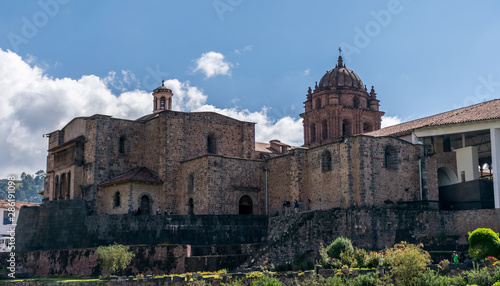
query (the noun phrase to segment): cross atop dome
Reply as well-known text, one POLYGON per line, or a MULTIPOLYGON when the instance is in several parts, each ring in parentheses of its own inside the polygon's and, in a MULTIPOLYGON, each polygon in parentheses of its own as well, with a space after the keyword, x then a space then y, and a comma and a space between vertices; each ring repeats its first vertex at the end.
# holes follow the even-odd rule
POLYGON ((340 68, 343 67, 343 60, 341 55, 342 51, 341 47, 339 47, 339 54, 337 66, 338 67, 340 68))

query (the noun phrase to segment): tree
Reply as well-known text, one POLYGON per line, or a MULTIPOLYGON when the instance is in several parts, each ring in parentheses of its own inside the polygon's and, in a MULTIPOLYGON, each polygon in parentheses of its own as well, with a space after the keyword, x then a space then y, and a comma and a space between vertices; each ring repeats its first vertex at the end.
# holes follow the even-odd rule
POLYGON ((122 245, 114 243, 113 245, 105 246, 101 246, 97 248, 99 263, 103 268, 111 273, 124 269, 127 267, 135 255, 132 251, 129 251, 129 247, 122 245))
POLYGON ((469 236, 468 240, 469 244, 469 255, 477 259, 483 259, 488 256, 492 256, 497 257, 500 255, 500 241, 499 234, 488 228, 478 228, 472 232, 468 232, 469 236))
POLYGON ((339 259, 340 257, 341 252, 350 255, 354 253, 354 249, 351 242, 348 238, 342 236, 337 238, 327 247, 327 252, 330 257, 339 259))
POLYGON ((423 244, 415 245, 404 241, 397 244, 392 248, 387 251, 387 258, 392 266, 391 272, 395 277, 398 285, 407 285, 409 286, 418 284, 417 277, 426 271, 427 265, 431 261, 429 253, 423 250, 423 244))

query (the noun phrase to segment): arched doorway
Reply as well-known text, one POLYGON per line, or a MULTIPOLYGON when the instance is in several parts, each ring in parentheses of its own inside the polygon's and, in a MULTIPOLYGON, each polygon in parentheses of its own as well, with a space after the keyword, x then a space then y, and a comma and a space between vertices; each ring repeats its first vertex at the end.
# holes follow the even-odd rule
POLYGON ((239 201, 239 213, 240 215, 244 215, 253 214, 253 203, 250 197, 246 195, 245 195, 241 197, 239 201))
POLYGON ((151 213, 150 210, 150 200, 149 196, 145 195, 144 194, 141 198, 141 214, 148 215, 151 213))
POLYGON ((188 215, 194 215, 194 202, 192 198, 190 198, 188 202, 188 215))
POLYGON ((458 179, 454 172, 452 170, 447 167, 442 167, 437 170, 438 176, 438 187, 440 187, 454 184, 458 183, 458 179))

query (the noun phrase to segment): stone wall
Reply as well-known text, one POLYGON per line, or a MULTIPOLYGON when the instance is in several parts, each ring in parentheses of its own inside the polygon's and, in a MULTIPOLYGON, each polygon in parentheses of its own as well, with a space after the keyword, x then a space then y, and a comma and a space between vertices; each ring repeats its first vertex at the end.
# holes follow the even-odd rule
POLYGON ((495 232, 500 232, 500 210, 491 209, 460 211, 419 210, 390 208, 378 208, 364 207, 361 208, 336 209, 301 213, 297 215, 275 217, 270 219, 267 252, 261 255, 269 258, 275 265, 293 259, 294 255, 310 251, 317 255, 320 243, 327 245, 337 237, 344 236, 352 240, 354 246, 370 250, 379 250, 389 247, 400 241, 406 241, 412 243, 423 243, 426 250, 445 251, 455 250, 464 251, 468 249, 467 234, 477 228, 492 228, 495 232))
MULTIPOLYGON (((23 252, 16 252, 16 272, 30 276, 37 275, 45 277, 58 274, 67 274, 75 276, 89 276, 110 275, 107 271, 102 269, 98 262, 98 256, 95 248, 87 249, 73 249, 23 252)), ((187 255, 187 247, 184 245, 168 245, 166 246, 133 246, 129 248, 135 255, 130 265, 122 271, 122 275, 152 274, 159 275, 164 274, 185 273, 185 259, 187 255)), ((9 253, 0 253, 0 267, 7 267, 6 265, 9 253)))
POLYGON ((21 208, 16 233, 16 250, 21 251, 85 248, 111 244, 115 242, 127 245, 141 244, 152 245, 163 243, 176 244, 211 245, 260 243, 264 241, 267 235, 267 217, 261 216, 245 216, 233 215, 217 216, 213 215, 197 216, 185 216, 177 215, 169 216, 143 215, 139 216, 123 215, 105 215, 89 214, 85 202, 78 200, 63 200, 44 203, 39 207, 21 208))

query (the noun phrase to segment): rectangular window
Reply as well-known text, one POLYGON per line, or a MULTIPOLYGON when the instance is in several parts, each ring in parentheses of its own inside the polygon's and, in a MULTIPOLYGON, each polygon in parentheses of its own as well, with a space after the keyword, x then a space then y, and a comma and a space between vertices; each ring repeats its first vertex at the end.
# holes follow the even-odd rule
POLYGON ((12 224, 12 222, 9 216, 9 211, 5 210, 4 209, 3 216, 3 225, 8 225, 12 224))

